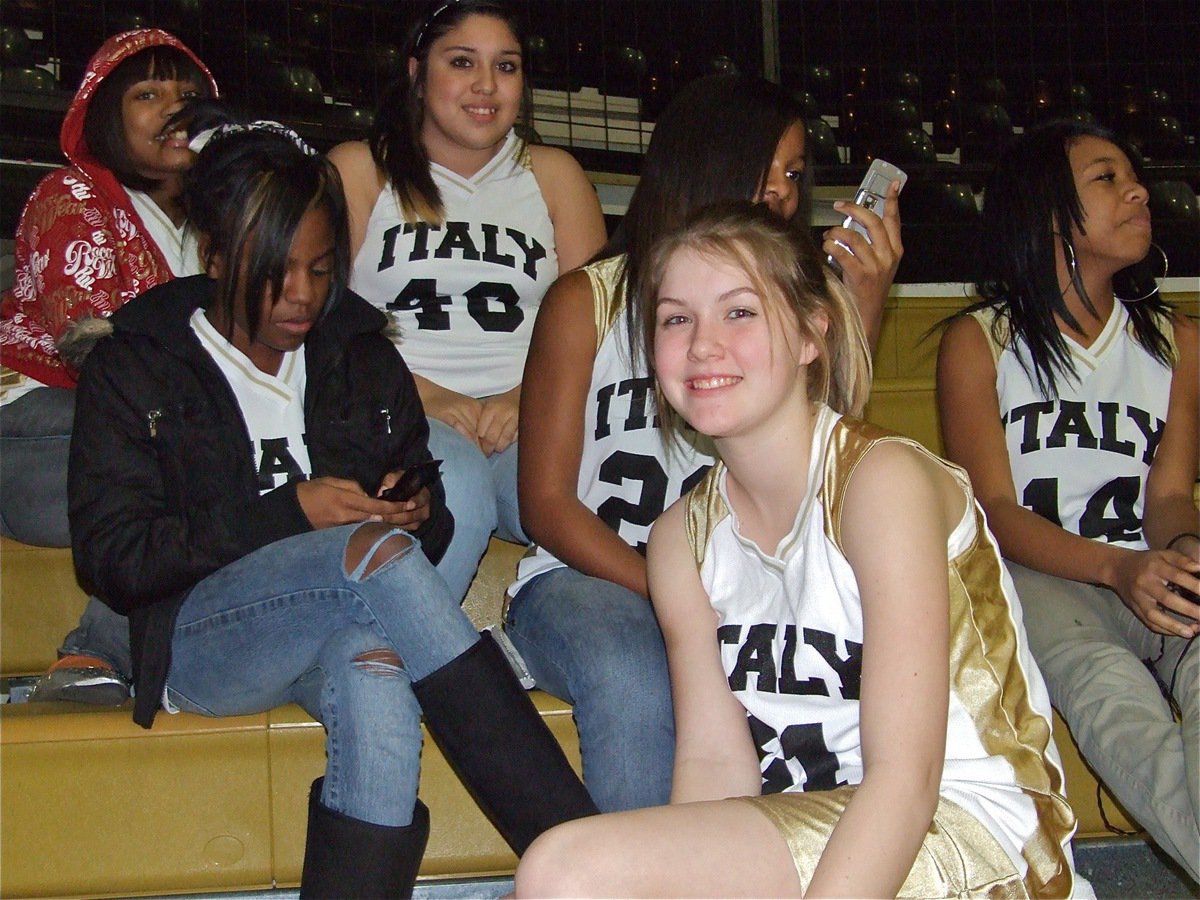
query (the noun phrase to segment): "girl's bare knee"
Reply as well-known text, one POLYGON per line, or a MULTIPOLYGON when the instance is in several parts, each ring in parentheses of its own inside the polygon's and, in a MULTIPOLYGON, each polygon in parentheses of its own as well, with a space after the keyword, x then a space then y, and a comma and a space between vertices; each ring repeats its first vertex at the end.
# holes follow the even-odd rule
POLYGON ((388 648, 380 648, 359 653, 352 661, 355 666, 367 673, 387 677, 396 677, 403 673, 403 663, 396 651, 388 648))
POLYGON ((327 637, 318 657, 318 665, 328 672, 341 672, 349 664, 351 668, 374 675, 385 676, 397 676, 403 674, 404 664, 396 649, 391 647, 378 629, 366 624, 347 624, 333 630, 327 637))
POLYGON ((578 841, 576 822, 569 822, 551 829, 537 838, 521 858, 514 879, 514 896, 518 898, 533 898, 583 896, 590 892, 584 863, 588 857, 588 843, 578 841))
POLYGON ((355 530, 348 540, 344 564, 347 572, 355 572, 369 553, 371 557, 361 572, 361 578, 367 578, 382 566, 408 552, 414 546, 410 537, 391 526, 381 523, 366 523, 355 530))

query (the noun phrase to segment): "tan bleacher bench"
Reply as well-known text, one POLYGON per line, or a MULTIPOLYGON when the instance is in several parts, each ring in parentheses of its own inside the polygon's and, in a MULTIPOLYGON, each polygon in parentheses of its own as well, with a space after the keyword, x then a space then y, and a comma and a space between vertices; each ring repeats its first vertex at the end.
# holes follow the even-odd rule
MULTIPOLYGON (((0 706, 0 897, 92 897, 265 889, 298 884, 303 852, 308 784, 324 769, 323 729, 295 705, 248 717, 213 719, 188 714, 160 715, 150 732, 132 724, 129 710, 54 703, 0 706)), ((53 661, 60 640, 77 622, 86 598, 75 583, 69 551, 35 548, 0 538, 0 675, 40 673, 53 661)), ((882 329, 868 418, 941 450, 932 376, 937 339, 919 340, 929 327, 963 303, 958 296, 893 296, 882 329)), ((431 810, 431 838, 421 870, 422 878, 462 878, 511 874, 516 860, 455 778, 432 741, 425 741, 419 794, 431 810)), ((479 627, 498 620, 504 590, 512 579, 523 548, 493 539, 465 605, 479 627)), ((1082 838, 1108 835, 1097 801, 1097 782, 1080 758, 1065 726, 1056 717, 1055 732, 1082 838)), ((534 703, 577 766, 577 736, 568 706, 536 690, 534 703)), ((1109 822, 1121 829, 1133 827, 1106 790, 1100 789, 1109 822)), ((1178 298, 1195 314, 1198 296, 1194 291, 1178 298)))
MULTIPOLYGON (((255 716, 210 718, 189 714, 159 715, 151 731, 132 724, 130 708, 104 709, 61 703, 0 706, 0 897, 102 896, 261 889, 298 884, 303 854, 308 785, 325 767, 323 729, 294 704, 255 716)), ((54 659, 57 645, 82 613, 86 598, 74 581, 69 551, 35 548, 0 538, 0 662, 5 676, 41 672, 54 659)), ((431 809, 432 831, 421 871, 425 878, 512 874, 516 859, 461 786, 432 741, 425 740, 419 794, 431 809)), ((494 620, 523 548, 494 539, 472 587, 468 605, 480 626, 494 620)), ((577 738, 569 706, 536 691, 534 703, 577 766, 577 738)))

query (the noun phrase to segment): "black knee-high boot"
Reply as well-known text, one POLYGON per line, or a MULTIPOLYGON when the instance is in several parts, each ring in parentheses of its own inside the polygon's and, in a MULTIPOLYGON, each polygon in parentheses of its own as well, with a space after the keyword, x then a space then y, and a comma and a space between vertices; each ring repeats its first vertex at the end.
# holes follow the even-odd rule
POLYGON ((536 837, 554 825, 599 812, 492 637, 485 633, 475 645, 434 673, 414 684, 414 692, 422 708, 426 725, 453 769, 497 830, 519 857, 536 837))
POLYGON ((405 826, 386 826, 371 824, 331 810, 319 801, 324 778, 318 778, 312 785, 309 801, 307 837, 299 896, 305 900, 346 900, 364 898, 407 898, 411 896, 429 834, 429 816, 427 808, 418 800, 414 808, 412 824, 405 826))

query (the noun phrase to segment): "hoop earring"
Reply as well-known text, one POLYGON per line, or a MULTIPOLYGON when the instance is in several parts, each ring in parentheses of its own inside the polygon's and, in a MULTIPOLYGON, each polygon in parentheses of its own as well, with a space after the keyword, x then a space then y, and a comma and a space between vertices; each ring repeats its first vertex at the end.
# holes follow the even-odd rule
POLYGON ((1159 276, 1150 278, 1153 286, 1147 293, 1135 298, 1128 298, 1122 297, 1114 293, 1114 298, 1123 303, 1136 303, 1147 299, 1159 291, 1161 280, 1166 279, 1169 268, 1169 260, 1163 249, 1155 243, 1151 242, 1150 247, 1158 251, 1163 261, 1163 273, 1159 276))
MULTIPOLYGON (((1064 258, 1068 271, 1070 285, 1078 287, 1082 282, 1080 276, 1076 257, 1072 242, 1060 234, 1056 232, 1054 234, 1059 240, 1064 252, 1064 258)), ((1065 295, 1068 288, 1063 288, 1061 292, 1065 295)))

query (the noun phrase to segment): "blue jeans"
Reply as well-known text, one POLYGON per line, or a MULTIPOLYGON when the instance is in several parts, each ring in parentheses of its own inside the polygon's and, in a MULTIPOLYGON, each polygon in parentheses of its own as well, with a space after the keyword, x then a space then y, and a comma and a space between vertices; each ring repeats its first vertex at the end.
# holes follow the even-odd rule
POLYGON ((445 423, 431 417, 428 421, 430 430, 429 447, 432 457, 442 459, 441 476, 446 493, 446 502, 455 519, 454 535, 438 567, 460 603, 464 599, 493 532, 503 539, 523 544, 529 543, 520 525, 517 495, 517 443, 512 444, 501 453, 485 456, 476 445, 445 423))
POLYGON ((53 547, 69 547, 70 541, 67 508, 67 468, 76 392, 67 389, 42 387, 33 390, 0 408, 0 534, 30 544, 53 547))
MULTIPOLYGON (((433 456, 444 460, 441 470, 449 507, 455 518, 454 535, 437 568, 460 603, 465 597, 493 531, 506 540, 529 543, 520 528, 516 489, 517 448, 515 444, 499 454, 487 458, 469 441, 445 423, 430 418, 430 449, 433 456)), ((60 655, 81 654, 103 658, 128 679, 132 677, 127 620, 93 597, 89 601, 79 625, 68 634, 59 650, 60 655)), ((63 461, 63 513, 65 530, 65 459, 63 461)))
POLYGON ((409 824, 417 794, 421 741, 421 712, 411 685, 447 664, 475 644, 479 636, 414 538, 386 527, 353 525, 319 530, 278 541, 227 566, 198 583, 183 602, 176 621, 167 686, 168 699, 179 708, 213 717, 250 714, 295 701, 326 727, 327 768, 321 801, 330 809, 373 824, 400 826, 409 824), (384 535, 362 558, 366 561, 348 572, 345 564, 348 544, 362 526, 384 535))
POLYGON ((65 637, 59 651, 60 657, 77 654, 97 657, 108 662, 118 672, 128 680, 132 680, 132 666, 129 625, 128 618, 116 612, 95 597, 90 597, 78 625, 65 637))
POLYGON ((510 604, 505 630, 524 659, 539 688, 573 705, 580 740, 585 784, 602 813, 669 803, 674 755, 674 720, 664 642, 649 600, 617 584, 562 567, 540 575, 522 588, 510 604))
MULTIPOLYGON (((70 547, 67 489, 67 469, 76 393, 68 389, 40 387, 0 408, 0 533, 29 544, 56 547, 70 547)), ((128 679, 132 673, 128 621, 95 598, 90 598, 78 626, 65 637, 59 655, 82 654, 103 658, 128 679)))

